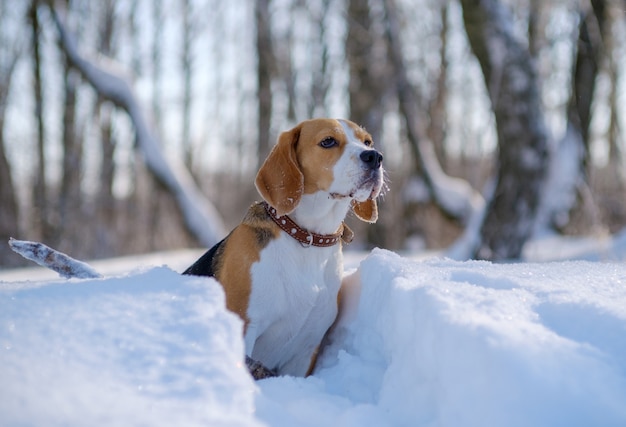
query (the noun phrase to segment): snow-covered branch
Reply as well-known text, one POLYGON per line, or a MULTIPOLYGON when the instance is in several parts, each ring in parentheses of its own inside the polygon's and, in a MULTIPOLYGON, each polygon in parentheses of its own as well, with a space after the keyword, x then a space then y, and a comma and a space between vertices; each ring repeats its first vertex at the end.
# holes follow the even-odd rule
POLYGON ((476 214, 482 211, 486 203, 484 197, 476 190, 466 180, 447 175, 441 166, 437 158, 431 141, 421 139, 417 142, 419 145, 419 149, 426 175, 428 176, 431 192, 438 205, 448 214, 459 220, 466 226, 476 214))
POLYGON ((52 13, 59 32, 61 47, 71 65, 76 68, 100 95, 128 113, 135 128, 137 143, 143 154, 149 170, 175 197, 182 212, 187 229, 205 246, 211 246, 223 237, 225 229, 220 216, 216 209, 199 190, 188 171, 181 162, 165 158, 159 146, 156 136, 152 133, 131 86, 118 70, 113 70, 110 65, 101 60, 88 60, 79 53, 75 40, 66 29, 56 11, 52 8, 52 13))
POLYGON ((485 204, 484 198, 467 181, 447 175, 441 167, 424 127, 423 115, 418 108, 420 104, 417 93, 408 78, 408 72, 406 68, 403 53, 401 36, 399 32, 400 24, 400 18, 395 0, 386 0, 384 4, 387 17, 386 35, 389 47, 389 55, 393 65, 401 113, 405 118, 407 126, 407 132, 414 158, 432 197, 438 206, 448 215, 465 224, 470 223, 473 217, 480 213, 485 204))
POLYGON ((11 238, 9 244, 12 250, 25 258, 35 262, 40 265, 56 272, 63 277, 68 278, 100 278, 102 276, 86 263, 77 260, 65 254, 55 250, 39 242, 24 241, 11 238))

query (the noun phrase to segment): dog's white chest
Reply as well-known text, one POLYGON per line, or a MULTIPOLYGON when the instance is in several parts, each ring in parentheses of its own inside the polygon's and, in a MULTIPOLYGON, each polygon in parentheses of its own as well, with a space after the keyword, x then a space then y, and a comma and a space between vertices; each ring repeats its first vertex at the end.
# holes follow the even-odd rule
POLYGON ((313 353, 337 315, 337 296, 341 282, 342 256, 339 244, 329 248, 304 248, 295 240, 283 235, 273 241, 261 251, 260 260, 252 266, 252 290, 247 314, 249 321, 245 336, 246 354, 259 361, 271 369, 277 369, 279 374, 304 375, 309 367, 313 353))

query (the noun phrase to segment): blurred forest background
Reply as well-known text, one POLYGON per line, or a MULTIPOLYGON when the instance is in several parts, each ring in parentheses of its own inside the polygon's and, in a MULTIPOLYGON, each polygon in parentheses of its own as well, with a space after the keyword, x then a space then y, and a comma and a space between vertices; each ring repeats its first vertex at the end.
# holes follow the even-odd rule
POLYGON ((352 248, 384 247, 396 250, 440 249, 456 244, 460 258, 518 259, 525 243, 541 233, 610 235, 626 228, 626 0, 119 0, 0 0, 0 268, 20 265, 25 261, 8 249, 8 237, 41 241, 83 260, 211 244, 241 220, 248 205, 259 198, 253 186, 255 172, 280 133, 306 118, 326 116, 350 119, 366 127, 384 154, 389 188, 380 204, 380 220, 374 227, 352 223, 359 238, 352 248), (199 217, 215 233, 201 236, 196 213, 208 210, 213 214, 199 217))

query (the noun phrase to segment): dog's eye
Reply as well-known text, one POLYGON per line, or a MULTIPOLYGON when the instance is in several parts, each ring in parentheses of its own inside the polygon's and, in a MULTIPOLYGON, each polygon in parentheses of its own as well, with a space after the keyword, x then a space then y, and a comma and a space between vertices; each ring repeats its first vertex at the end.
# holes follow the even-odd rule
POLYGON ((328 137, 321 141, 319 144, 322 148, 330 148, 334 147, 338 145, 338 143, 336 139, 332 137, 328 137))
POLYGON ((364 143, 367 147, 371 147, 373 144, 371 140, 365 140, 364 143))

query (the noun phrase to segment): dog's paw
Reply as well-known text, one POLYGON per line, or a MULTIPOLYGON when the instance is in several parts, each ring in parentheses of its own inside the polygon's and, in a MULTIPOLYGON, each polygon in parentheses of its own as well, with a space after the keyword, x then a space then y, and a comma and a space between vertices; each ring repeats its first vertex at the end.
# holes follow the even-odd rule
POLYGON ((250 373, 255 380, 259 380, 272 377, 276 377, 277 375, 275 372, 267 368, 259 362, 254 360, 246 355, 246 365, 250 373))

